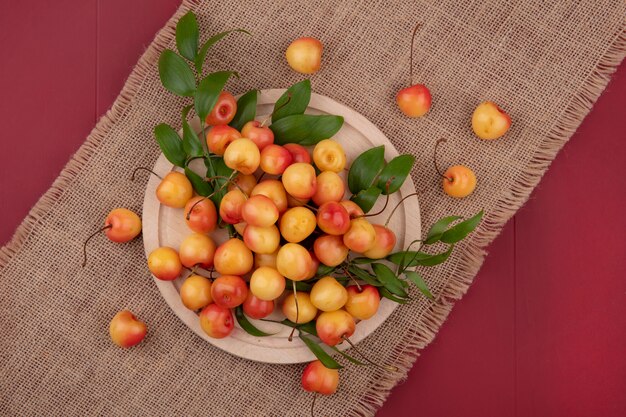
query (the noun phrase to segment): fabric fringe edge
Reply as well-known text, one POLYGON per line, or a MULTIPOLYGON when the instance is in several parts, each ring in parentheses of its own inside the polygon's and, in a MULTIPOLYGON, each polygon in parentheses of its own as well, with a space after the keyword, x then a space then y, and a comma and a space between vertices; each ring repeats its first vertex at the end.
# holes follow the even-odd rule
POLYGON ((481 227, 474 232, 470 241, 465 244, 456 274, 450 278, 442 291, 414 328, 415 333, 409 332, 393 350, 394 365, 398 367, 400 375, 377 370, 373 383, 348 416, 373 416, 383 404, 396 384, 406 379, 407 375, 420 353, 435 337, 438 330, 447 318, 455 302, 461 299, 468 289, 483 263, 487 246, 498 235, 505 224, 526 201, 557 154, 576 130, 606 87, 612 75, 626 55, 626 26, 622 26, 613 41, 588 77, 578 93, 574 96, 529 162, 528 166, 516 179, 507 197, 499 201, 495 209, 485 216, 481 227))
MULTIPOLYGON (((371 416, 380 408, 398 382, 405 380, 421 349, 425 348, 434 338, 438 330, 445 321, 454 305, 467 291, 484 260, 486 253, 485 248, 500 232, 503 226, 525 202, 556 155, 578 127, 604 89, 626 53, 626 28, 622 27, 615 40, 597 64, 578 94, 573 98, 530 162, 526 170, 520 174, 507 198, 499 202, 495 209, 484 218, 482 227, 474 233, 472 238, 465 246, 460 262, 457 275, 453 276, 416 326, 414 334, 408 333, 395 348, 393 352, 399 372, 392 374, 376 370, 375 381, 351 411, 349 416, 371 416)), ((98 122, 83 144, 66 165, 56 180, 30 211, 7 244, 0 249, 0 271, 5 268, 29 238, 34 228, 46 215, 80 173, 114 124, 125 115, 125 108, 134 98, 148 72, 156 63, 160 50, 168 46, 175 36, 175 25, 179 18, 201 0, 184 0, 173 16, 158 33, 154 40, 140 58, 113 105, 98 122)))

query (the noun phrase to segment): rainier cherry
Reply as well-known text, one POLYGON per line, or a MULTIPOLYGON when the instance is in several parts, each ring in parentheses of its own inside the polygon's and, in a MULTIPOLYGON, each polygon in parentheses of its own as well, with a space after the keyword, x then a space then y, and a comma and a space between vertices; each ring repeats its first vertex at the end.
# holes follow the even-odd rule
POLYGON ((264 227, 268 227, 275 224, 279 217, 279 211, 275 203, 271 199, 264 195, 253 195, 243 204, 241 213, 243 221, 253 226, 264 227))
POLYGON ((280 233, 277 227, 274 225, 267 227, 253 226, 255 225, 248 224, 244 230, 243 239, 247 247, 255 253, 268 254, 272 254, 278 249, 280 241, 280 233))
POLYGON ((191 268, 197 265, 205 269, 210 268, 213 264, 213 262, 216 246, 212 239, 208 236, 203 234, 195 233, 186 237, 181 243, 179 249, 179 257, 182 264, 187 268, 191 268))
POLYGON ((225 222, 231 224, 236 224, 243 221, 242 213, 242 209, 248 197, 243 192, 236 188, 235 188, 225 194, 221 201, 219 210, 221 219, 225 222))
POLYGON ((258 298, 262 300, 271 301, 281 296, 285 288, 285 278, 274 268, 267 266, 261 266, 254 271, 250 279, 250 291, 258 298))
POLYGON ((363 252, 363 255, 371 259, 381 259, 389 255, 395 246, 396 242, 396 237, 394 232, 386 226, 378 225, 373 225, 375 232, 375 240, 373 246, 369 249, 363 252))
POLYGON ((215 338, 223 338, 229 335, 232 331, 234 327, 234 322, 231 310, 227 308, 221 307, 214 303, 212 303, 202 309, 199 315, 199 318, 201 327, 208 336, 215 338))
POLYGON ((315 240, 313 247, 315 254, 319 261, 325 265, 333 267, 341 264, 348 257, 349 249, 344 245, 342 236, 332 235, 322 235, 315 240))
POLYGON ((250 196, 253 189, 257 184, 256 178, 253 174, 245 175, 240 173, 235 176, 233 183, 229 183, 228 190, 231 191, 234 189, 239 189, 248 196, 250 196))
POLYGON ((211 282, 208 278, 198 275, 192 274, 185 280, 180 289, 180 295, 182 303, 189 309, 194 311, 202 308, 213 302, 211 295, 211 282))
POLYGON ((186 204, 193 195, 193 189, 190 181, 185 175, 179 172, 171 171, 161 181, 156 190, 157 199, 164 205, 175 208, 180 208, 185 207, 186 204))
POLYGON ((317 72, 321 65, 321 60, 323 47, 321 42, 314 38, 308 37, 304 37, 295 40, 290 44, 286 51, 286 58, 289 65, 292 69, 300 73, 307 74, 311 74, 317 72))
POLYGON ((373 247, 376 239, 376 232, 373 226, 364 218, 355 218, 350 221, 350 226, 347 232, 344 234, 343 239, 344 244, 351 250, 358 253, 364 253, 373 247))
POLYGON ((182 270, 182 264, 179 258, 177 251, 169 247, 159 247, 151 252, 148 257, 148 267, 151 272, 157 279, 169 281, 176 279, 180 274, 182 270))
POLYGON ((338 387, 339 381, 339 373, 337 369, 330 369, 325 367, 319 360, 315 360, 306 366, 302 374, 301 383, 304 390, 309 392, 313 392, 325 395, 330 395, 335 393, 338 387))
POLYGON ((292 156, 294 163, 299 162, 307 163, 311 163, 311 158, 309 154, 307 149, 303 146, 295 143, 288 143, 282 146, 289 151, 292 156))
POLYGON ((144 338, 147 332, 146 324, 139 320, 128 310, 124 310, 117 313, 110 322, 109 331, 110 336, 113 342, 120 347, 127 348, 131 347, 141 342, 144 338))
POLYGON ((342 235, 348 231, 351 225, 351 221, 347 211, 340 203, 332 201, 324 203, 320 206, 317 212, 317 222, 320 229, 326 233, 333 235, 342 235))
POLYGON ((371 285, 361 285, 360 289, 357 285, 347 286, 348 299, 344 307, 347 312, 355 318, 361 320, 365 320, 371 318, 377 312, 380 301, 380 297, 378 289, 371 285))
POLYGON ((260 152, 257 146, 250 139, 244 138, 239 138, 230 143, 226 149, 223 156, 224 163, 230 168, 247 175, 252 174, 256 171, 260 163, 260 152))
POLYGON ((297 292, 297 297, 296 298, 293 293, 287 295, 283 301, 282 310, 287 319, 294 323, 302 324, 312 321, 316 316, 318 312, 317 308, 312 303, 308 293, 301 292, 297 292), (296 299, 297 298, 297 308, 296 305, 296 299))
POLYGON ((243 304, 243 310, 246 315, 254 319, 261 319, 266 317, 272 313, 274 309, 274 301, 261 300, 249 292, 246 299, 243 304))
POLYGON ((316 190, 316 175, 314 167, 312 165, 305 163, 294 163, 287 167, 282 176, 282 182, 286 191, 294 197, 301 199, 307 199, 313 196, 316 190))
POLYGON ((111 211, 107 216, 105 220, 105 226, 92 234, 87 238, 83 245, 83 261, 82 266, 85 267, 87 260, 87 252, 86 248, 89 240, 99 233, 105 230, 105 234, 110 241, 121 243, 126 242, 131 240, 138 236, 142 228, 142 222, 138 215, 128 209, 122 208, 118 208, 111 211))
POLYGON ((261 151, 266 147, 274 142, 274 136, 273 131, 268 127, 263 125, 258 121, 254 120, 246 123, 243 127, 241 131, 242 136, 249 139, 253 141, 261 151))
POLYGON ((267 179, 258 183, 253 189, 250 196, 260 195, 264 195, 272 200, 278 209, 279 213, 284 213, 288 207, 287 194, 281 181, 272 179, 267 179))
POLYGON ((427 87, 422 84, 413 84, 413 53, 415 36, 421 25, 419 23, 414 29, 411 42, 410 65, 410 80, 411 86, 403 89, 398 92, 396 97, 397 105, 404 114, 409 117, 420 117, 426 114, 430 109, 432 100, 431 95, 427 87))
POLYGON ((329 346, 334 346, 341 342, 344 338, 348 338, 355 332, 355 322, 353 317, 349 313, 344 310, 337 310, 335 311, 322 312, 318 317, 316 321, 316 329, 319 337, 323 342, 329 346))
POLYGON ((305 207, 294 207, 285 212, 280 219, 280 230, 283 237, 287 242, 297 243, 307 238, 316 229, 316 216, 311 210, 305 207))
POLYGON ((336 173, 332 171, 324 171, 318 175, 316 180, 317 184, 316 191, 312 198, 314 203, 319 206, 329 201, 333 201, 337 202, 341 201, 344 196, 345 190, 344 180, 336 173))
POLYGON ((242 137, 239 131, 234 128, 227 125, 218 125, 210 128, 207 133, 206 138, 207 148, 213 153, 219 155, 223 155, 229 144, 234 140, 242 137))
POLYGON ((219 96, 211 112, 207 115, 206 120, 207 125, 211 126, 218 125, 226 125, 231 122, 235 115, 237 110, 237 103, 234 97, 229 92, 222 91, 219 96))
POLYGON ((214 258, 214 266, 216 271, 223 275, 244 275, 252 269, 253 261, 253 255, 249 248, 239 239, 235 238, 231 238, 217 248, 214 258))
POLYGON ((316 166, 322 171, 332 171, 337 173, 342 171, 345 167, 346 163, 346 155, 342 146, 337 142, 331 139, 326 139, 319 142, 315 147, 313 151, 313 160, 316 166))
POLYGON ((511 119, 508 114, 494 103, 489 101, 487 101, 478 105, 472 116, 472 127, 475 134, 481 139, 490 140, 496 139, 502 136, 507 132, 511 125, 511 119))
POLYGON ((280 145, 270 144, 263 148, 260 157, 260 168, 266 173, 272 175, 281 175, 289 165, 293 162, 293 158, 290 152, 280 145))
POLYGON ((477 181, 475 174, 470 168, 460 165, 456 165, 449 168, 443 173, 440 170, 437 164, 437 159, 436 155, 439 144, 447 141, 445 139, 441 139, 436 142, 434 155, 435 168, 438 173, 443 177, 442 184, 445 193, 456 198, 462 198, 471 194, 475 189, 477 181))
POLYGON ((225 308, 233 308, 242 304, 245 300, 248 293, 248 289, 245 282, 241 277, 232 275, 222 275, 214 280, 211 286, 211 297, 214 303, 225 308))
POLYGON ((310 268, 309 268, 312 261, 310 254, 304 247, 296 243, 287 243, 280 248, 278 252, 276 261, 277 269, 281 275, 294 281, 301 281, 309 278, 310 268))
POLYGON ((350 200, 344 200, 339 203, 347 210, 347 211, 351 219, 352 218, 361 216, 365 215, 362 209, 357 204, 350 200))
POLYGON ((311 301, 315 307, 322 311, 334 311, 339 309, 344 306, 348 299, 348 292, 334 277, 326 276, 317 281, 314 285, 310 293, 310 297, 311 301))
POLYGON ((258 253, 254 254, 254 269, 259 268, 264 266, 268 266, 272 268, 276 269, 276 260, 279 248, 276 251, 270 254, 260 254, 258 253))
POLYGON ((217 224, 217 212, 214 204, 209 198, 198 196, 189 200, 184 209, 185 217, 185 221, 188 227, 193 231, 197 233, 208 233, 214 230, 217 224))

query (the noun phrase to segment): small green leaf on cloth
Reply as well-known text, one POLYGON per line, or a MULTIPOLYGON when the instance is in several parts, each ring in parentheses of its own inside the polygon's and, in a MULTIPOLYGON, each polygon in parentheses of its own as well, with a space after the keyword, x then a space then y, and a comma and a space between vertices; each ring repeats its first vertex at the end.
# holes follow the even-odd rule
POLYGON ((183 148, 183 144, 177 132, 170 126, 167 124, 163 123, 156 126, 154 130, 154 135, 161 150, 169 162, 179 167, 185 167, 186 155, 183 148))
POLYGON ((159 74, 163 86, 169 91, 180 96, 192 96, 195 90, 195 80, 193 72, 181 56, 170 50, 164 50, 161 54, 158 62, 159 74))
POLYGON ((198 26, 195 14, 191 11, 190 11, 181 17, 176 26, 176 43, 179 53, 184 57, 193 62, 197 54, 199 33, 198 26))

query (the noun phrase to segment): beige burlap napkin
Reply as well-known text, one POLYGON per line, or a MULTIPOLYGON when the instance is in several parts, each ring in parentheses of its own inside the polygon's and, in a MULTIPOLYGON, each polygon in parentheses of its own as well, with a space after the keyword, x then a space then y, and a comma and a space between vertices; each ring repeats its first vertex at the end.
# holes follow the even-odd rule
POLYGON ((404 377, 421 349, 431 341, 457 299, 466 292, 482 262, 485 247, 521 205, 600 94, 626 52, 626 4, 622 0, 570 2, 566 0, 476 1, 292 1, 258 0, 251 2, 217 1, 187 1, 159 33, 130 76, 120 96, 58 178, 21 225, 12 241, 0 253, 0 415, 296 416, 308 414, 311 396, 300 389, 301 366, 268 365, 232 357, 199 338, 184 326, 163 301, 148 272, 140 239, 118 246, 103 239, 92 245, 89 268, 80 268, 81 243, 88 232, 100 227, 108 210, 119 205, 141 210, 145 183, 127 181, 133 166, 152 166, 159 152, 151 133, 160 121, 177 125, 182 102, 163 90, 155 64, 162 48, 172 47, 176 19, 191 8, 197 13, 204 36, 240 26, 253 31, 253 37, 231 36, 212 51, 213 69, 235 69, 243 76, 228 87, 236 94, 252 88, 283 88, 302 78, 287 67, 282 54, 291 39, 308 34, 321 39, 325 47, 322 71, 312 77, 313 90, 347 105, 373 121, 401 151, 416 155, 418 163, 413 178, 421 194, 422 220, 426 227, 444 214, 468 215, 484 208, 487 216, 475 234, 457 247, 449 263, 427 271, 427 281, 437 299, 433 303, 416 295, 415 302, 397 309, 390 319, 360 345, 379 361, 398 364, 402 370, 395 375, 370 367, 348 367, 342 373, 339 393, 317 400, 318 415, 339 416, 373 415, 393 386, 404 377), (394 106, 394 93, 407 84, 410 33, 417 20, 425 24, 416 39, 414 77, 429 86, 435 99, 429 116, 415 121, 403 117, 394 106), (442 165, 462 163, 476 170, 479 185, 475 193, 461 201, 444 196, 431 162, 434 142, 443 136, 449 140, 440 157, 442 165), (498 102, 513 118, 513 127, 502 140, 488 142, 479 140, 472 134, 468 118, 478 102, 488 99, 498 102), (109 319, 121 308, 130 307, 149 325, 149 337, 135 349, 121 350, 109 341, 107 329, 109 319))

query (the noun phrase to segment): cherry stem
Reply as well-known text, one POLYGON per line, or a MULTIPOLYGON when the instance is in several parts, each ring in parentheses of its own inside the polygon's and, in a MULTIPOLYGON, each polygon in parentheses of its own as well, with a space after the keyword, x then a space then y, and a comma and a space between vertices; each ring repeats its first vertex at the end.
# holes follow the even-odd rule
POLYGON ((133 181, 135 180, 135 176, 138 170, 144 170, 154 175, 160 179, 162 180, 163 178, 150 169, 145 167, 137 167, 133 172, 131 177, 131 181, 133 181))
POLYGON ((313 394, 313 398, 311 406, 311 416, 314 417, 315 417, 314 411, 315 403, 317 397, 317 393, 315 391, 313 394))
POLYGON ((385 211, 387 207, 389 202, 390 196, 389 190, 391 183, 395 177, 392 176, 387 182, 386 181, 385 188, 386 198, 384 206, 378 212, 374 213, 365 214, 356 216, 353 218, 360 218, 371 217, 376 216, 381 214, 385 211))
POLYGON ((437 151, 440 144, 440 143, 444 143, 448 141, 444 138, 442 138, 437 141, 435 145, 434 156, 434 165, 437 173, 442 177, 450 182, 453 182, 453 180, 445 175, 440 169, 438 166, 437 161, 437 151))
POLYGON ((405 196, 400 200, 391 212, 388 217, 385 223, 384 224, 385 227, 387 227, 393 215, 400 205, 407 199, 413 196, 416 196, 420 194, 417 192, 413 193, 412 193, 405 196))
POLYGON ((284 107, 290 102, 291 98, 292 97, 291 92, 287 92, 287 100, 278 107, 272 111, 272 113, 265 119, 264 119, 260 125, 260 127, 262 127, 272 118, 275 113, 284 107))
POLYGON ((349 338, 344 335, 342 339, 347 342, 356 353, 369 364, 388 371, 392 372, 396 372, 399 370, 397 367, 388 365, 381 365, 374 362, 367 357, 360 351, 356 348, 356 347, 349 339, 349 338))
POLYGON ((355 283, 357 287, 359 292, 363 291, 361 286, 354 276, 344 267, 343 270, 350 279, 355 283))
MULTIPOLYGON (((296 309, 296 318, 295 322, 297 326, 299 319, 299 308, 297 294, 296 285, 295 281, 292 281, 292 283, 294 298, 296 309)), ((288 338, 288 341, 291 342, 293 338, 294 333, 297 327, 293 327, 291 332, 288 338)))
POLYGON ((195 202, 190 208, 185 217, 189 221, 191 213, 198 204, 212 197, 223 190, 226 185, 230 183, 235 184, 243 193, 243 191, 232 179, 236 171, 229 177, 221 176, 210 177, 206 179, 211 182, 217 179, 225 179, 226 181, 221 187, 210 194, 195 202))
POLYGON ((417 33, 421 26, 421 22, 418 22, 415 27, 413 31, 411 42, 410 61, 410 84, 412 87, 413 83, 413 55, 414 43, 415 37, 417 33))
POLYGON ((87 261, 87 253, 86 248, 89 241, 96 235, 104 231, 113 227, 112 224, 109 224, 98 230, 89 236, 85 241, 83 245, 83 260, 82 265, 83 269, 86 265, 87 261))
POLYGON ((305 207, 313 211, 317 212, 318 210, 319 209, 315 207, 308 204, 304 204, 303 207, 305 207))
POLYGON ((420 242, 420 245, 416 251, 416 252, 411 260, 404 265, 403 264, 399 264, 396 272, 396 275, 398 275, 405 271, 410 265, 417 257, 419 251, 423 248, 424 244, 423 240, 417 239, 415 240, 414 240, 407 246, 406 251, 408 252, 413 244, 420 242))

